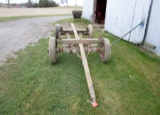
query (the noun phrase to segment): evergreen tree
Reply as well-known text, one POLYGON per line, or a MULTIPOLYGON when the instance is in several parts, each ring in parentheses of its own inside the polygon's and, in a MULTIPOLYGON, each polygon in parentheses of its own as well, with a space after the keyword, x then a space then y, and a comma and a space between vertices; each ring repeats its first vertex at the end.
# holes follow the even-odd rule
POLYGON ((39 0, 39 7, 54 7, 58 5, 53 1, 45 0, 44 0, 39 0))
POLYGON ((28 6, 26 7, 30 7, 28 8, 32 7, 32 3, 31 0, 28 0, 28 6))

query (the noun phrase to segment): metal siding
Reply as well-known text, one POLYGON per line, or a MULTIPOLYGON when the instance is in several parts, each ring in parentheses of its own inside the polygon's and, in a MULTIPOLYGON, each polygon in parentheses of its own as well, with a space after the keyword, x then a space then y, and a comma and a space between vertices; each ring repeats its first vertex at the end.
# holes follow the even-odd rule
POLYGON ((145 41, 146 42, 156 46, 156 47, 153 51, 158 55, 160 56, 160 0, 154 0, 153 3, 151 11, 150 19, 149 22, 148 29, 145 41))
POLYGON ((83 17, 89 20, 91 17, 93 13, 93 9, 95 8, 93 8, 94 4, 93 6, 94 2, 94 0, 84 0, 83 9, 83 17))
POLYGON ((142 21, 143 17, 145 19, 145 23, 143 27, 142 26, 133 31, 133 32, 124 38, 122 38, 128 41, 132 42, 136 44, 141 42, 143 41, 146 25, 147 20, 148 18, 148 14, 151 2, 151 0, 108 0, 107 5, 105 23, 105 30, 119 37, 120 37, 130 30, 135 26, 142 21))
POLYGON ((143 42, 146 26, 146 25, 148 18, 149 11, 151 3, 151 0, 137 0, 136 3, 134 15, 133 20, 132 28, 142 21, 144 19, 145 21, 144 26, 140 26, 132 32, 131 33, 129 40, 131 42, 136 44, 141 43, 142 43, 142 40, 143 42))
MULTIPOLYGON (((107 3, 106 13, 105 24, 105 30, 106 30, 111 33, 119 37, 120 37, 130 30, 132 26, 132 21, 134 13, 134 9, 136 1, 137 0, 108 0, 107 3)), ((126 40, 130 39, 129 38, 129 35, 124 38, 126 40)))

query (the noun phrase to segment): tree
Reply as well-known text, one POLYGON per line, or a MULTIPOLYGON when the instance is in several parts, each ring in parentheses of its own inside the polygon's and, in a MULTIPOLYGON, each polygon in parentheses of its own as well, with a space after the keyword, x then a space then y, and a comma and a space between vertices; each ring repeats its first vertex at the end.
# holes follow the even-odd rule
POLYGON ((66 0, 67 8, 68 6, 68 0, 66 0))
POLYGON ((39 1, 39 7, 42 7, 43 2, 42 4, 42 2, 44 1, 40 0, 39 1))
POLYGON ((68 0, 61 0, 61 4, 68 6, 68 0))
POLYGON ((64 2, 65 1, 61 0, 61 4, 64 4, 64 2))
POLYGON ((28 0, 28 6, 26 7, 30 7, 28 8, 32 7, 32 3, 31 0, 28 0))
POLYGON ((54 7, 58 5, 53 1, 45 0, 44 0, 39 0, 39 7, 54 7))
POLYGON ((10 6, 10 0, 6 0, 7 5, 8 3, 8 9, 10 6))

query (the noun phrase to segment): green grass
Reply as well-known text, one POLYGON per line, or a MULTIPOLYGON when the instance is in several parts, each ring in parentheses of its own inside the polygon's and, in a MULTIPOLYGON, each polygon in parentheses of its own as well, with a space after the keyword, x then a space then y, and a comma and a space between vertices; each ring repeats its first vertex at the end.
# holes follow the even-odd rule
POLYGON ((63 14, 59 15, 57 14, 55 15, 40 15, 26 16, 19 16, 5 17, 0 17, 0 22, 10 21, 15 20, 23 19, 30 18, 45 17, 52 16, 66 16, 70 14, 63 14))
MULTIPOLYGON (((160 113, 160 77, 159 79, 160 71, 160 59, 151 53, 142 51, 139 47, 128 43, 124 41, 121 41, 112 48, 112 53, 110 61, 107 63, 103 63, 99 60, 98 53, 91 53, 88 57, 89 66, 99 106, 97 108, 93 108, 86 100, 90 99, 83 68, 81 61, 75 54, 61 53, 58 56, 58 63, 55 65, 51 65, 49 61, 47 49, 48 47, 48 39, 42 39, 34 46, 28 46, 23 50, 16 53, 19 56, 15 59, 11 58, 4 65, 0 67, 0 114, 4 115, 17 114, 38 114, 47 115, 45 114, 64 115, 74 115, 78 114, 83 115, 120 115, 159 115, 160 113)), ((118 38, 108 33, 104 33, 103 36, 109 38, 112 43, 114 41, 118 38)), ((76 23, 84 25, 88 23, 83 21, 81 22, 74 22, 76 23)), ((96 29, 94 33, 97 37, 100 30, 96 29)), ((72 20, 68 20, 69 23, 72 20)), ((62 23, 67 21, 61 21, 62 23)))

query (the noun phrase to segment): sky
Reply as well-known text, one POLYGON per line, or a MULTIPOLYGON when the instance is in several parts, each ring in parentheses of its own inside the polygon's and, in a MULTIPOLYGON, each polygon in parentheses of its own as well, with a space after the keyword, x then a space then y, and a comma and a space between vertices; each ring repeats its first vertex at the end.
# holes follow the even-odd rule
MULTIPOLYGON (((10 0, 10 3, 24 3, 28 2, 28 0, 10 0)), ((68 4, 72 6, 76 4, 76 0, 68 0, 68 4)), ((77 5, 78 5, 82 6, 83 4, 83 0, 77 0, 77 5)), ((61 0, 53 0, 57 3, 61 3, 61 0)), ((6 0, 0 0, 0 2, 5 3, 6 3, 6 0)), ((30 1, 36 2, 40 1, 38 0, 32 0, 30 1)), ((64 0, 64 1, 65 1, 66 0, 64 0)))
MULTIPOLYGON (((28 0, 10 0, 10 3, 24 3, 28 2, 28 0)), ((0 2, 5 3, 6 3, 6 0, 0 0, 0 2)), ((34 2, 38 1, 40 0, 30 0, 34 2)))
MULTIPOLYGON (((67 0, 70 7, 75 5, 76 5, 76 1, 77 1, 77 5, 80 5, 78 6, 83 6, 83 1, 85 0, 71 0, 67 0)), ((59 4, 59 2, 60 4, 62 0, 55 0, 54 1, 59 4)), ((65 0, 63 0, 65 3, 66 0, 65 0)))

